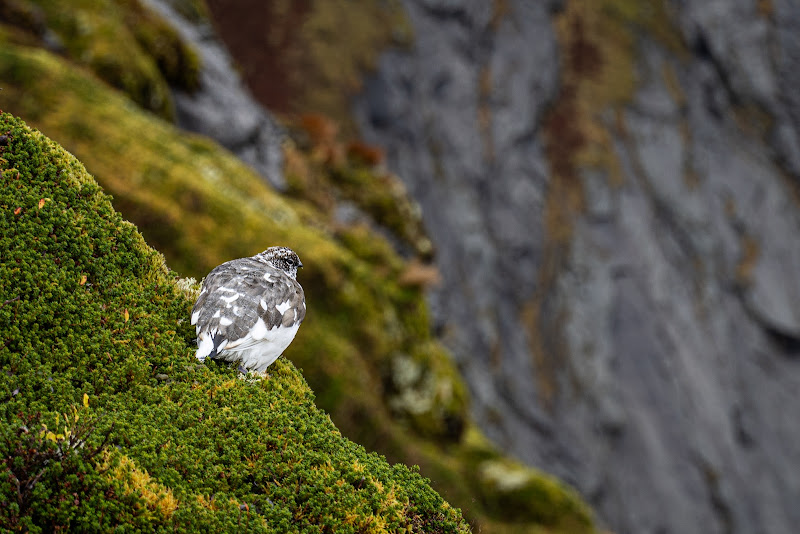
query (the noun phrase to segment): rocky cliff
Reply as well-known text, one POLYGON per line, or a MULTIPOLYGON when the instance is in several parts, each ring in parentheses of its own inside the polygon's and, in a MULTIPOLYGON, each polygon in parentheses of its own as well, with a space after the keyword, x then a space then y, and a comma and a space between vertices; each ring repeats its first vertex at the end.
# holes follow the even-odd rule
POLYGON ((571 0, 563 2, 405 0, 415 39, 412 48, 386 51, 354 105, 365 139, 386 148, 389 167, 404 179, 412 196, 421 203, 443 282, 431 297, 436 323, 471 388, 474 412, 484 429, 502 448, 575 484, 613 530, 623 533, 794 532, 800 516, 795 504, 800 491, 800 442, 797 425, 800 340, 800 211, 800 99, 798 95, 800 8, 793 2, 571 0))
POLYGON ((136 228, 113 210, 109 199, 73 155, 8 113, 0 113, 0 257, 0 370, 0 525, 9 531, 36 532, 58 531, 105 532, 113 530, 193 532, 387 532, 391 531, 470 532, 469 524, 412 469, 399 464, 391 467, 385 459, 344 438, 324 412, 315 407, 314 396, 299 371, 284 358, 270 367, 270 379, 241 379, 233 368, 193 364, 194 332, 186 317, 199 288, 166 268, 163 256, 147 246, 136 228))

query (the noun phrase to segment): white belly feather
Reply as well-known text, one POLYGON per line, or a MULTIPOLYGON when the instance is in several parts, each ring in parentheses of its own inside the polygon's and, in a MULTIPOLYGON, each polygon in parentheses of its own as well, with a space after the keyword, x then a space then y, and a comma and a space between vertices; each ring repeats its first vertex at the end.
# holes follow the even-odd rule
MULTIPOLYGON (((215 359, 233 362, 239 361, 241 366, 247 369, 262 372, 282 354, 297 334, 300 324, 298 323, 289 327, 277 326, 268 330, 260 318, 257 323, 244 338, 227 342, 224 348, 220 347, 215 359)), ((203 332, 198 335, 198 359, 203 361, 210 350, 204 351, 205 345, 211 343, 211 335, 203 332)))

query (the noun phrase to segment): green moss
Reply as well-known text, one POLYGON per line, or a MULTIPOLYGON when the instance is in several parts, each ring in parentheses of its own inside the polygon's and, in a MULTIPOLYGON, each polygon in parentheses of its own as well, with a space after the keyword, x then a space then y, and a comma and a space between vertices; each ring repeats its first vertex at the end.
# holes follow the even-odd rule
POLYGON ((209 22, 208 10, 204 0, 170 0, 168 2, 175 11, 189 21, 198 24, 204 24, 209 22))
POLYGON ((442 438, 448 441, 456 441, 461 437, 465 421, 460 410, 466 400, 466 392, 461 378, 449 359, 438 344, 430 343, 416 347, 413 355, 399 352, 393 355, 385 371, 388 394, 388 403, 396 417, 409 422, 421 435, 442 438))
POLYGON ((144 55, 154 61, 159 71, 168 84, 188 92, 193 92, 198 88, 199 82, 200 59, 195 50, 182 40, 175 29, 141 4, 139 0, 126 0, 115 4, 123 6, 123 14, 125 26, 130 28, 144 55))
POLYGON ((313 394, 292 364, 283 359, 270 368, 271 378, 253 382, 239 379, 228 367, 194 365, 192 328, 186 320, 192 302, 176 286, 176 275, 165 267, 161 256, 147 246, 135 227, 124 222, 103 193, 74 157, 6 112, 0 116, 0 251, 4 260, 0 268, 0 367, 5 378, 0 385, 0 427, 3 437, 0 460, 7 468, 14 466, 18 475, 0 480, 2 524, 49 530, 61 527, 85 531, 107 530, 118 524, 192 531, 211 528, 224 531, 383 532, 411 529, 429 532, 465 532, 469 529, 457 511, 448 506, 415 471, 401 465, 389 466, 382 458, 343 438, 326 414, 315 407, 313 394), (44 470, 27 501, 19 503, 13 484, 27 473, 19 458, 10 454, 23 434, 44 453, 73 434, 70 424, 93 419, 84 447, 65 447, 47 463, 26 468, 44 470), (41 423, 57 427, 63 411, 67 425, 60 437, 28 427, 34 414, 41 414, 41 423), (70 494, 70 487, 95 490, 70 494), (92 457, 91 450, 108 451, 92 457), (101 436, 110 436, 104 447, 101 436))
POLYGON ((532 523, 543 525, 552 530, 575 533, 584 532, 593 532, 591 511, 576 492, 551 476, 499 455, 497 451, 475 427, 469 427, 466 432, 461 454, 465 463, 472 467, 464 473, 475 494, 482 499, 488 513, 493 519, 505 525, 532 523))
POLYGON ((199 72, 199 57, 170 26, 136 0, 113 1, 109 0, 83 0, 67 3, 54 0, 14 0, 9 3, 18 22, 14 35, 20 35, 20 29, 39 42, 56 39, 71 60, 90 69, 103 80, 126 93, 141 106, 166 118, 171 118, 174 112, 168 84, 190 91, 197 87, 199 72))
POLYGON ((379 227, 394 240, 395 245, 418 257, 431 260, 433 248, 423 226, 421 208, 409 196, 401 180, 382 167, 383 153, 378 148, 352 141, 348 143, 340 136, 337 124, 330 118, 316 114, 307 116, 298 124, 292 124, 290 131, 294 142, 286 144, 286 175, 289 196, 311 202, 328 220, 328 225, 337 229, 338 237, 356 254, 362 257, 375 259, 379 256, 383 259, 395 256, 394 248, 381 240, 363 239, 363 232, 356 223, 340 223, 336 210, 345 202, 360 211, 352 216, 360 224, 368 223, 379 227), (388 252, 374 249, 388 247, 388 252))
POLYGON ((431 255, 432 246, 423 229, 420 208, 410 200, 403 184, 397 177, 387 172, 377 172, 372 168, 351 160, 344 164, 328 170, 331 182, 342 197, 352 201, 367 213, 379 224, 410 246, 415 253, 427 257, 431 255))

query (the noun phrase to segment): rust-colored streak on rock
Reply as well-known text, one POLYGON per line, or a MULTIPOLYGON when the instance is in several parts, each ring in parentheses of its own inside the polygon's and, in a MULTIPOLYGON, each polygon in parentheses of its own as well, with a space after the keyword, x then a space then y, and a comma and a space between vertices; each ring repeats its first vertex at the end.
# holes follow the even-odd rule
POLYGON ((212 14, 216 27, 242 70, 242 74, 257 100, 273 111, 286 113, 291 111, 291 103, 298 89, 292 85, 292 57, 296 56, 298 45, 295 38, 311 7, 311 0, 293 0, 289 2, 274 0, 208 0, 207 4, 212 14))

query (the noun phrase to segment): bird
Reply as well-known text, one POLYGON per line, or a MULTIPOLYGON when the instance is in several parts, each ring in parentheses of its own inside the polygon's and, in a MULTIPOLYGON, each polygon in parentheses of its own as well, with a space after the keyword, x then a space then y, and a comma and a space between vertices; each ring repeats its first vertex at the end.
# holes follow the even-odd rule
POLYGON ((251 257, 235 259, 224 263, 213 269, 203 281, 200 293, 191 313, 191 324, 196 326, 197 342, 196 358, 202 363, 208 358, 234 363, 239 362, 239 369, 243 374, 251 371, 263 374, 269 366, 277 360, 293 340, 306 314, 305 294, 302 287, 296 279, 298 269, 304 267, 298 256, 290 247, 273 246, 251 257))

